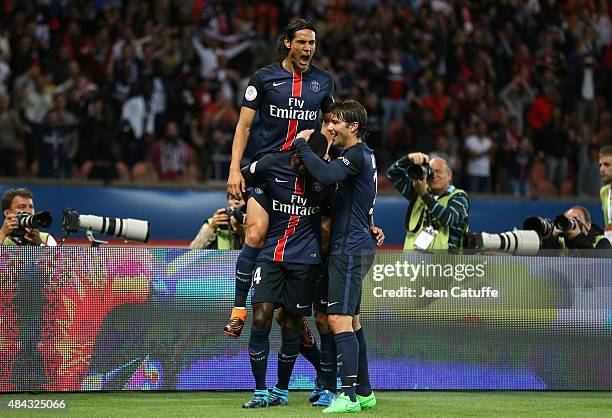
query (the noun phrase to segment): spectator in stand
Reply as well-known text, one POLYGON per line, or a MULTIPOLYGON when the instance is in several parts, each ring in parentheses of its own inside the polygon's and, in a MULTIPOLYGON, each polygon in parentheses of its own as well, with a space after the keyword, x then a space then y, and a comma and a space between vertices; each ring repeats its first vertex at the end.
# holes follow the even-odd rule
POLYGON ((124 125, 123 157, 130 170, 131 177, 135 179, 150 179, 149 173, 144 162, 146 160, 149 144, 155 136, 155 124, 157 115, 161 113, 161 110, 165 105, 156 100, 153 94, 153 81, 144 81, 138 86, 136 95, 124 103, 121 112, 121 120, 128 123, 124 125))
POLYGON ((595 141, 595 136, 592 134, 589 123, 583 123, 580 130, 577 135, 572 128, 568 130, 568 140, 572 143, 577 165, 577 195, 585 197, 591 197, 596 196, 599 192, 600 187, 599 166, 599 147, 595 141))
POLYGON ((166 124, 165 134, 162 138, 151 145, 148 155, 148 160, 152 166, 159 180, 167 180, 187 183, 196 181, 197 177, 197 171, 195 153, 189 144, 180 137, 177 122, 171 121, 166 124))
POLYGON ((392 121, 400 120, 404 113, 406 89, 406 75, 400 57, 400 51, 396 48, 392 48, 388 55, 386 66, 387 96, 383 99, 382 103, 384 111, 383 122, 383 132, 388 133, 389 123, 392 121))
POLYGON ((512 190, 513 195, 517 197, 522 196, 528 197, 530 194, 528 179, 529 179, 529 173, 533 164, 534 157, 533 152, 533 147, 529 140, 524 136, 517 141, 513 141, 510 150, 510 160, 509 173, 512 190))
POLYGON ((518 132, 521 135, 524 131, 524 120, 523 116, 527 108, 534 101, 534 95, 532 90, 524 79, 514 78, 498 95, 505 105, 508 111, 510 117, 514 117, 516 120, 518 132))
POLYGON ((59 111, 54 110, 50 110, 46 116, 42 124, 34 125, 34 129, 37 148, 37 158, 34 164, 33 172, 40 177, 65 178, 72 178, 73 164, 73 159, 75 155, 77 146, 73 133, 76 128, 74 124, 70 125, 62 121, 59 111))
POLYGON ((491 156, 494 149, 494 145, 488 133, 486 124, 479 120, 475 120, 473 124, 473 133, 466 138, 465 143, 465 148, 467 156, 467 176, 468 188, 470 192, 483 193, 491 193, 491 156))
POLYGON ((248 48, 251 44, 251 40, 240 40, 240 36, 234 36, 225 38, 209 31, 204 31, 201 35, 192 37, 192 44, 200 60, 200 74, 202 78, 214 78, 219 67, 219 58, 223 57, 227 59, 231 59, 237 56, 248 48), (225 48, 221 46, 222 41, 231 44, 237 42, 235 45, 225 48))
POLYGON ((593 140, 594 143, 599 146, 612 145, 612 114, 609 110, 605 110, 600 113, 599 118, 598 128, 594 135, 593 140))
POLYGON ((7 57, 7 53, 0 48, 0 94, 7 93, 8 91, 7 85, 7 81, 11 74, 11 69, 9 65, 7 57))
POLYGON ((17 114, 10 106, 10 97, 6 94, 0 92, 0 177, 17 175, 17 147, 23 133, 23 127, 17 114))
POLYGON ((423 105, 431 109, 432 115, 432 119, 436 126, 441 126, 447 117, 449 106, 449 99, 444 92, 444 83, 440 80, 434 80, 432 84, 431 94, 423 100, 423 105))
POLYGON ((566 130, 567 125, 563 120, 561 109, 558 106, 552 109, 552 117, 542 128, 538 133, 537 140, 537 146, 539 151, 544 155, 547 169, 547 180, 553 183, 558 190, 561 190, 562 183, 566 180, 568 172, 568 156, 569 145, 566 130))
POLYGON ((113 109, 108 101, 101 97, 96 97, 89 105, 88 115, 84 121, 80 129, 79 160, 82 161, 81 176, 87 179, 98 179, 108 181, 116 179, 129 180, 129 171, 127 165, 120 159, 121 151, 116 128, 114 124, 115 117, 113 109))
POLYGON ((435 146, 434 150, 429 153, 430 158, 439 158, 445 160, 447 164, 451 171, 455 172, 459 165, 459 156, 456 149, 451 148, 450 144, 446 136, 440 134, 436 139, 435 146))
POLYGON ((195 153, 196 159, 196 165, 198 168, 200 182, 208 180, 212 149, 212 143, 203 131, 202 127, 197 118, 192 118, 190 126, 190 131, 191 145, 195 153))
MULTIPOLYGON (((433 121, 432 110, 428 107, 412 104, 406 115, 407 123, 411 130, 412 134, 412 140, 410 144, 410 149, 419 149, 424 152, 430 152, 433 148, 435 144, 435 126, 433 121)), ((404 147, 398 147, 398 151, 406 148, 404 147)))
POLYGON ((550 122, 552 117, 553 105, 550 98, 546 95, 540 93, 534 100, 532 104, 527 113, 527 122, 536 132, 542 129, 543 126, 550 122))

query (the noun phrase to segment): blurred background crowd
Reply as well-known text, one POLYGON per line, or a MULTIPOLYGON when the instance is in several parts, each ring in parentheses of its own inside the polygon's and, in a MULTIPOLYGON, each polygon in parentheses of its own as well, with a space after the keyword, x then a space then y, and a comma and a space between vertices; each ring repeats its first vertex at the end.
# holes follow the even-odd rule
POLYGON ((536 197, 549 194, 596 196, 600 185, 597 154, 600 146, 611 144, 612 112, 612 24, 607 0, 498 0, 494 1, 410 0, 284 0, 250 1, 163 0, 149 1, 119 0, 0 0, 0 176, 72 178, 133 181, 160 180, 187 183, 226 179, 234 130, 244 90, 254 70, 273 61, 279 31, 295 14, 310 18, 318 27, 315 64, 329 70, 335 81, 337 98, 357 98, 369 112, 369 144, 376 150, 380 173, 396 159, 410 151, 421 151, 446 158, 454 172, 454 183, 474 193, 502 193, 536 197))

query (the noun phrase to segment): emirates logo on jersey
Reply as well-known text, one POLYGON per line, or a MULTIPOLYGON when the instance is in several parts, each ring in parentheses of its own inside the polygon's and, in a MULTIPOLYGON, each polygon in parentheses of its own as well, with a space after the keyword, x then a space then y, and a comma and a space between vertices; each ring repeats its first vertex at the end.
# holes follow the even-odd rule
POLYGON ((319 83, 316 81, 311 81, 310 85, 310 89, 314 92, 316 93, 317 92, 320 90, 320 83, 319 83))

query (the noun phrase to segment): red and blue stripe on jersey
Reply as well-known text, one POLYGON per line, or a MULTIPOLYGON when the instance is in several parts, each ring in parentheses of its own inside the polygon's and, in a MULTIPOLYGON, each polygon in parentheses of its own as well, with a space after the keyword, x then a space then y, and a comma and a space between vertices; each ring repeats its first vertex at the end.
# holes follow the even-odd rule
POLYGON ((269 221, 268 235, 258 258, 263 260, 305 264, 318 264, 320 260, 320 226, 321 208, 329 204, 330 188, 324 187, 310 177, 300 176, 290 164, 291 157, 290 153, 279 153, 266 156, 257 162, 254 173, 264 181, 266 185, 265 194, 267 198, 269 221))
POLYGON ((280 63, 274 63, 260 69, 255 73, 249 82, 242 106, 258 111, 258 117, 252 128, 250 140, 258 143, 257 157, 268 153, 288 150, 299 132, 306 129, 320 129, 320 112, 325 113, 329 111, 333 102, 333 81, 329 73, 314 65, 310 66, 308 70, 303 73, 290 73, 283 68, 280 63))
MULTIPOLYGON (((281 152, 285 152, 290 148, 294 141, 298 131, 297 130, 299 122, 297 119, 290 119, 288 125, 287 134, 284 142, 280 150, 281 152)), ((293 73, 292 78, 292 97, 302 97, 302 73, 293 73)))
MULTIPOLYGON (((284 259, 285 250, 289 237, 295 233, 298 224, 300 220, 300 215, 291 215, 286 228, 284 235, 277 242, 276 246, 274 250, 274 254, 273 261, 281 262, 285 260, 284 259)), ((294 186, 294 195, 304 195, 304 178, 298 175, 295 179, 294 186)))

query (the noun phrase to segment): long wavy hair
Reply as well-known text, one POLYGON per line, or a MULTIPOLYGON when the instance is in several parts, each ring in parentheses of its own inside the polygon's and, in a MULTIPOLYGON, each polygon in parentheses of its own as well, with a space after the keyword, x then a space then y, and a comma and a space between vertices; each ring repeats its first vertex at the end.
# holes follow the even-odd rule
POLYGON ((285 46, 284 41, 286 39, 292 41, 294 37, 296 32, 300 30, 307 29, 311 30, 316 33, 317 31, 315 26, 310 20, 302 18, 292 18, 286 27, 284 31, 280 34, 277 45, 276 60, 279 61, 283 61, 287 56, 290 50, 285 46))

